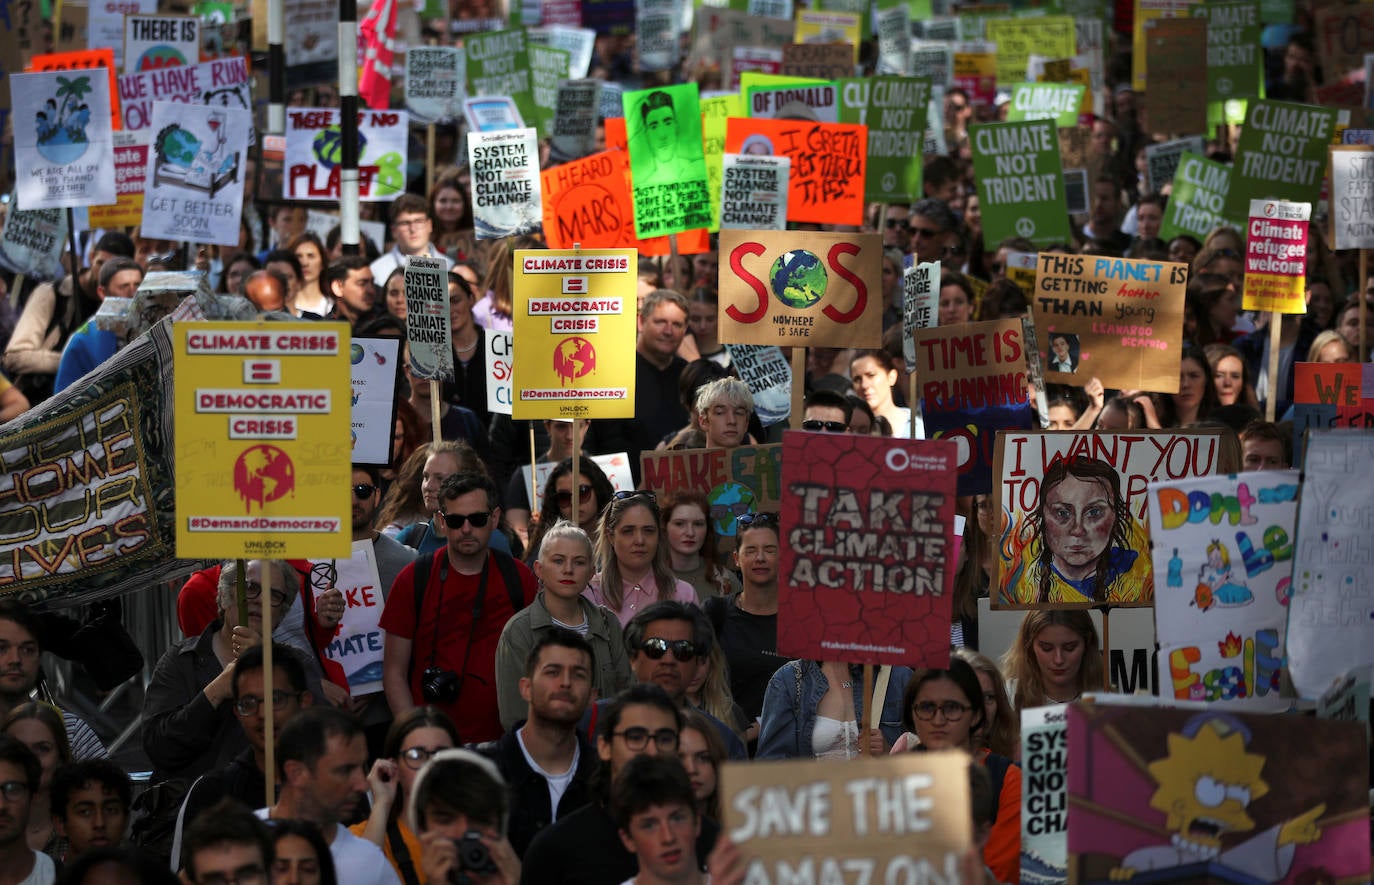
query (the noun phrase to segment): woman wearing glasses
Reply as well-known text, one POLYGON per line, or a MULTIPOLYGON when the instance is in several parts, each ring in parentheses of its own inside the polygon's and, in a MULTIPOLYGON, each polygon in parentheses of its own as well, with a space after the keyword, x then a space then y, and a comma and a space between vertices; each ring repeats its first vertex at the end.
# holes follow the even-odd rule
POLYGON ((556 465, 545 482, 537 522, 529 527, 530 539, 526 550, 527 561, 532 564, 538 560, 544 536, 560 520, 572 521, 585 532, 594 544, 599 532, 599 518, 604 508, 610 503, 614 489, 608 477, 592 459, 581 456, 577 473, 578 510, 575 516, 572 510, 573 489, 572 458, 565 458, 556 465))
POLYGON ((902 698, 912 671, 904 667, 894 667, 891 672, 878 729, 861 734, 859 727, 860 716, 866 719, 862 667, 833 661, 792 660, 775 672, 765 690, 756 759, 851 759, 863 754, 881 756, 901 734, 902 698))
POLYGON ((995 822, 983 850, 984 862, 1001 882, 1019 882, 1021 779, 1021 769, 1007 757, 991 753, 985 746, 975 746, 974 735, 983 729, 987 715, 982 688, 974 669, 965 661, 956 657, 951 659, 949 669, 928 669, 916 671, 907 685, 902 703, 902 720, 906 731, 893 747, 893 752, 955 749, 971 753, 987 770, 998 798, 995 822))
POLYGON ((659 507, 655 493, 648 491, 616 492, 602 514, 595 546, 600 572, 592 580, 585 594, 591 601, 615 612, 623 627, 641 609, 656 601, 674 600, 695 604, 698 596, 690 584, 676 578, 670 568, 666 544, 660 544, 659 507))

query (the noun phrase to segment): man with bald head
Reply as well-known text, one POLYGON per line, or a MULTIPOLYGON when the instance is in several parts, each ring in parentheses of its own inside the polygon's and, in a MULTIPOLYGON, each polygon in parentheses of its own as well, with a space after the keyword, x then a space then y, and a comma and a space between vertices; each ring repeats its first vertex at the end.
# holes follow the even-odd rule
POLYGON ((245 295, 256 307, 260 312, 285 311, 287 287, 278 275, 268 270, 256 270, 249 275, 245 283, 245 295))

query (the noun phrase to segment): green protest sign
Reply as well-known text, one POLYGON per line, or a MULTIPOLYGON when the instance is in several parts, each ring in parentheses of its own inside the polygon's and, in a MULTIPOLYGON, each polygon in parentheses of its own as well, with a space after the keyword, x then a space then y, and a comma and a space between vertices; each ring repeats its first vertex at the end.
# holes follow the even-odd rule
POLYGON ((1236 99, 1259 99, 1262 71, 1260 0, 1238 0, 1238 2, 1200 3, 1192 7, 1191 17, 1207 20, 1207 93, 1209 126, 1225 122, 1240 123, 1241 119, 1226 120, 1225 102, 1236 99))
POLYGON ((1052 121, 983 124, 970 127, 973 160, 983 218, 985 242, 994 243, 1015 236, 1025 237, 1038 246, 1068 241, 1070 233, 1056 127, 1052 121))
POLYGON ((872 202, 910 203, 922 197, 922 149, 931 85, 929 78, 880 76, 868 78, 847 78, 842 81, 840 122, 868 125, 868 163, 865 178, 865 200, 872 202))
POLYGON ((1251 199, 1283 199, 1295 202, 1317 203, 1327 161, 1327 148, 1331 141, 1338 113, 1337 109, 1288 102, 1250 101, 1236 153, 1236 159, 1224 214, 1234 218, 1247 218, 1251 199))
POLYGON ((528 48, 528 54, 532 79, 532 98, 535 118, 526 122, 537 129, 541 137, 549 137, 557 102, 557 94, 560 83, 568 79, 571 54, 566 50, 531 43, 528 48))
POLYGON ((533 125, 538 115, 535 107, 526 33, 524 28, 513 28, 494 32, 468 34, 465 39, 468 92, 471 97, 496 96, 509 96, 515 103, 526 125, 533 125))
POLYGON ((1189 235, 1202 242, 1214 227, 1225 224, 1242 229, 1243 225, 1225 211, 1233 169, 1228 165, 1207 159, 1198 153, 1183 152, 1172 179, 1172 189, 1159 234, 1166 242, 1179 235, 1189 235))
POLYGON ((1021 83, 1014 87, 1006 118, 1010 122, 1045 120, 1054 120, 1058 128, 1071 128, 1077 125, 1083 95, 1086 87, 1081 84, 1063 83, 1021 83))
POLYGON ((636 234, 640 239, 710 227, 712 220, 702 136, 698 88, 695 82, 625 93, 622 99, 626 122, 635 214, 636 234))

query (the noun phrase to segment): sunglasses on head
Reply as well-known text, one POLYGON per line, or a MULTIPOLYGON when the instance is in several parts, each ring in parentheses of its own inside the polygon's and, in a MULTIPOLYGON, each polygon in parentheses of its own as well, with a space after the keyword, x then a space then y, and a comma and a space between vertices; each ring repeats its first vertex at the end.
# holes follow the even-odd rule
POLYGON ((361 499, 365 499, 371 497, 378 487, 370 483, 360 483, 352 486, 352 491, 355 497, 361 499))
MULTIPOLYGON (((554 496, 556 504, 561 507, 566 506, 570 506, 572 501, 572 494, 571 490, 560 490, 555 492, 554 496)), ((578 489, 579 498, 586 498, 593 493, 593 487, 589 484, 579 484, 578 489)))
POLYGON ((443 520, 446 526, 452 530, 460 530, 466 523, 470 523, 475 528, 481 528, 486 526, 491 516, 491 512, 478 512, 466 514, 449 514, 441 510, 437 513, 443 520))
POLYGON ((614 493, 612 497, 612 502, 623 502, 638 499, 642 499, 642 503, 656 511, 658 510, 658 503, 656 493, 646 490, 622 490, 614 493))
POLYGON ((841 433, 846 431, 849 427, 844 422, 830 421, 825 421, 814 419, 806 419, 801 423, 801 428, 806 431, 819 432, 841 433))
POLYGON ((694 659, 697 653, 696 647, 691 640, 667 640, 660 638, 651 638, 643 641, 640 646, 640 650, 651 660, 661 660, 670 650, 676 660, 680 662, 688 662, 694 659))
POLYGON ((778 514, 768 512, 745 513, 736 517, 736 524, 742 528, 761 527, 777 527, 779 520, 778 514))

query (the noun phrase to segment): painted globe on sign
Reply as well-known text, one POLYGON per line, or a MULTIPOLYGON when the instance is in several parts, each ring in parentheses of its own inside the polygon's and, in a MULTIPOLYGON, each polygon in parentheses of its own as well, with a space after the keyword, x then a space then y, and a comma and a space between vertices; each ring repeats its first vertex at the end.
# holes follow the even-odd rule
MULTIPOLYGON (((312 148, 315 156, 324 167, 332 169, 342 164, 342 134, 338 124, 334 124, 318 132, 312 142, 312 148)), ((364 155, 367 139, 360 131, 358 135, 359 155, 360 160, 364 155)))
POLYGON ((350 348, 350 360, 352 365, 358 365, 364 359, 365 353, 364 348, 359 344, 353 341, 350 348))
POLYGON ((828 275, 820 258, 812 252, 804 250, 791 250, 780 256, 773 264, 770 271, 770 285, 773 293, 783 304, 796 309, 807 309, 819 303, 824 297, 828 281, 828 275))

